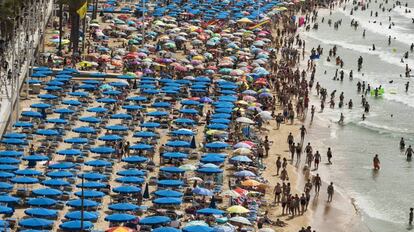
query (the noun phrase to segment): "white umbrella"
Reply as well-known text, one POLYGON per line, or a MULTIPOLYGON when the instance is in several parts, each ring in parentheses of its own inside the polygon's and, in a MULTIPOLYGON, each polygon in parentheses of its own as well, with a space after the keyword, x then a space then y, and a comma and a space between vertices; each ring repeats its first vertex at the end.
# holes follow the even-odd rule
POLYGON ((251 225, 250 221, 247 218, 238 216, 237 217, 233 217, 229 219, 229 221, 243 224, 247 225, 251 225))
POLYGON ((246 117, 240 117, 235 120, 240 123, 252 124, 256 123, 254 121, 246 117))
POLYGON ((240 197, 240 194, 233 190, 227 190, 221 193, 224 195, 224 196, 236 198, 240 197))
POLYGON ((259 113, 259 114, 263 120, 272 120, 273 118, 271 114, 271 112, 267 111, 263 111, 259 113))

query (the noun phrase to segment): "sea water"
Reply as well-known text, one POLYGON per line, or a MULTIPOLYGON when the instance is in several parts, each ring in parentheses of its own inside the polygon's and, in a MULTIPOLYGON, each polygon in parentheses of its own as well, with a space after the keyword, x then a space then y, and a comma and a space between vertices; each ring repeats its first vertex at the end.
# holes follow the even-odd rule
POLYGON ((386 1, 378 0, 377 4, 372 0, 367 11, 356 11, 350 16, 351 4, 347 3, 345 11, 342 6, 331 13, 319 14, 319 29, 306 32, 302 29, 308 51, 313 47, 321 46, 324 52, 317 64, 315 80, 328 90, 328 101, 330 92, 336 89, 336 107, 330 110, 328 102, 323 113, 319 113, 320 103, 314 88, 311 95, 311 103, 317 107, 314 121, 311 125, 308 116, 305 124, 309 129, 307 139, 322 155, 322 164, 319 171, 325 181, 333 181, 337 189, 354 200, 361 213, 363 221, 371 231, 379 232, 400 231, 407 230, 409 208, 414 206, 414 161, 408 162, 399 149, 399 140, 403 136, 407 145, 414 145, 414 81, 405 77, 405 65, 408 64, 414 70, 414 53, 409 53, 409 58, 401 62, 403 55, 414 41, 414 24, 411 19, 414 15, 414 2, 409 1, 411 13, 405 13, 406 7, 397 7, 390 12, 388 10, 394 2, 389 0, 384 13, 378 6, 386 1), (361 93, 357 92, 357 81, 369 83, 372 89, 381 86, 386 89, 383 97, 366 96, 371 108, 365 121, 362 120, 363 109, 361 105, 361 93), (335 44, 338 48, 337 54, 344 60, 345 77, 343 82, 333 80, 336 69, 342 70, 335 63, 335 57, 329 63, 326 59, 329 51, 335 44), (346 104, 342 109, 338 109, 339 95, 343 90, 345 98, 344 103, 348 103, 349 99, 353 99, 354 107, 350 110, 346 104), (372 158, 378 153, 381 163, 381 171, 375 172, 372 168, 372 158), (329 146, 333 151, 333 165, 326 165, 326 151, 329 146), (362 72, 357 72, 357 60, 360 55, 364 59, 362 72), (337 125, 341 113, 345 114, 345 122, 343 126, 337 125), (342 23, 336 31, 333 27, 333 23, 342 18, 342 23), (357 20, 360 26, 355 30, 351 25, 351 19, 357 20), (396 26, 388 29, 390 15, 396 26), (411 81, 409 92, 405 92, 406 81, 411 81), (350 81, 348 74, 353 69, 354 79, 350 81), (391 34, 393 42, 388 46, 388 38, 391 34), (332 19, 332 27, 328 26, 328 19, 332 19), (372 44, 376 45, 376 50, 372 51, 372 44), (366 37, 361 36, 366 29, 366 37), (320 23, 323 16, 325 23, 320 23), (369 16, 373 9, 373 17, 369 16), (375 17, 376 10, 379 15, 375 17))

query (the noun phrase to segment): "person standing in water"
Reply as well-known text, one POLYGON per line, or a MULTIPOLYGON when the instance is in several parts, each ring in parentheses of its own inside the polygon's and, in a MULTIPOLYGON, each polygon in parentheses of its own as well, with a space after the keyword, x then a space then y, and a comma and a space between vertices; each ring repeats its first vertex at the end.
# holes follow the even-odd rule
POLYGON ((331 164, 332 164, 331 160, 332 156, 332 152, 330 147, 329 146, 327 153, 328 163, 331 164))
POLYGON ((378 155, 379 154, 376 154, 373 159, 373 162, 374 170, 379 170, 380 168, 380 161, 378 155))
POLYGON ((410 208, 409 219, 409 225, 411 226, 413 221, 414 215, 414 211, 413 213, 414 209, 412 208, 410 208))
POLYGON ((405 142, 403 136, 400 141, 400 145, 399 143, 400 147, 400 150, 404 150, 405 148, 405 142))
POLYGON ((334 193, 334 189, 333 182, 331 182, 329 186, 327 188, 328 200, 326 201, 331 202, 332 202, 333 195, 334 193))
POLYGON ((411 161, 412 156, 413 154, 413 150, 410 144, 409 146, 406 150, 405 154, 407 157, 407 161, 411 161))

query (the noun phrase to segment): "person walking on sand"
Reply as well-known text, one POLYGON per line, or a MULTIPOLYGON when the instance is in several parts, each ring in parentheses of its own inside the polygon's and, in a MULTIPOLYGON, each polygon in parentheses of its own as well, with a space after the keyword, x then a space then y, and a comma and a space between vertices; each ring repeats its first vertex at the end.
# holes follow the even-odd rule
POLYGON ((328 187, 327 186, 328 200, 326 201, 331 202, 332 202, 333 195, 334 193, 334 188, 333 183, 332 181, 328 187))
POLYGON ((280 169, 282 165, 281 158, 279 155, 276 161, 276 168, 277 170, 276 169, 277 172, 276 174, 278 177, 280 169))
POLYGON ((329 147, 327 152, 328 164, 332 164, 331 160, 332 158, 332 152, 330 147, 329 147))
POLYGON ((380 161, 378 155, 379 154, 376 154, 373 159, 373 162, 374 170, 379 170, 380 168, 380 161))
POLYGON ((301 144, 303 144, 305 136, 306 132, 307 133, 306 129, 304 125, 302 125, 300 129, 301 137, 301 144))
POLYGON ((282 188, 280 184, 281 183, 277 183, 275 187, 274 188, 274 195, 275 193, 274 199, 274 203, 278 203, 276 204, 280 203, 281 198, 282 188))
POLYGON ((315 170, 318 170, 318 167, 321 160, 321 156, 319 152, 320 151, 316 151, 315 155, 314 156, 314 166, 315 170))
POLYGON ((414 211, 413 213, 414 209, 412 208, 410 208, 409 219, 409 225, 411 226, 413 221, 414 215, 414 211))
POLYGON ((319 174, 315 174, 317 175, 315 176, 313 181, 314 183, 315 189, 315 193, 318 194, 319 194, 320 188, 322 184, 321 178, 320 178, 319 174))
MULTIPOLYGON (((301 155, 302 151, 302 145, 299 143, 297 143, 296 147, 295 147, 297 159, 297 162, 301 161, 300 160, 301 155)), ((292 160, 293 162, 293 159, 292 160)))

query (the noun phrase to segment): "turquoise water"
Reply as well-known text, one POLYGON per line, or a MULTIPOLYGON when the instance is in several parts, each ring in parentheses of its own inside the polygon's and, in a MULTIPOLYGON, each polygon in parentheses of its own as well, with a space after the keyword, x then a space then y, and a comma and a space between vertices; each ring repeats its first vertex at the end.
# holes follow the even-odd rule
MULTIPOLYGON (((314 82, 319 81, 323 87, 327 88, 329 94, 336 89, 336 107, 339 101, 339 95, 342 90, 345 95, 345 103, 352 99, 355 107, 350 111, 346 105, 343 109, 330 109, 326 103, 324 113, 316 113, 312 125, 307 121, 309 134, 307 139, 321 152, 325 163, 327 147, 332 147, 334 155, 333 165, 323 165, 320 171, 325 181, 334 181, 339 191, 353 199, 362 213, 363 220, 371 231, 382 232, 407 230, 409 208, 414 206, 414 162, 407 162, 404 155, 399 151, 399 139, 404 136, 407 146, 414 143, 414 127, 412 118, 414 113, 414 82, 404 76, 406 62, 414 70, 414 53, 410 53, 408 59, 401 63, 400 59, 414 41, 414 25, 411 20, 414 16, 414 2, 411 2, 411 14, 405 14, 405 7, 398 7, 389 12, 380 10, 378 5, 386 2, 378 0, 378 4, 373 1, 367 11, 356 11, 352 17, 349 13, 351 8, 349 2, 346 9, 338 9, 332 13, 319 16, 319 30, 304 32, 307 50, 320 44, 325 53, 317 63, 317 71, 314 82), (385 88, 385 96, 378 98, 366 96, 372 108, 365 121, 361 119, 363 112, 361 105, 361 96, 357 92, 356 85, 358 81, 365 81, 375 88, 381 85, 385 88), (344 61, 345 78, 343 82, 332 80, 337 68, 333 61, 326 61, 329 49, 336 44, 338 48, 338 53, 344 61), (381 161, 381 171, 372 172, 372 157, 378 153, 381 161), (342 24, 337 31, 327 25, 328 18, 334 22, 342 18, 342 24), (365 59, 362 72, 357 73, 357 59, 360 55, 365 59), (345 115, 345 125, 340 127, 337 123, 341 112, 345 115), (352 19, 358 20, 360 27, 356 30, 350 26, 352 19), (405 93, 405 84, 408 80, 412 82, 409 91, 405 93), (354 70, 354 78, 351 82, 347 76, 350 70, 354 70), (378 11, 379 17, 370 17, 370 10, 378 11), (392 29, 388 29, 390 15, 395 25, 392 29), (392 45, 388 46, 388 35, 393 36, 392 45), (372 44, 376 44, 376 51, 371 51, 372 44), (362 36, 364 28, 367 36, 362 36), (325 17, 324 23, 320 22, 325 17)), ((312 102, 319 110, 320 104, 315 89, 312 93, 312 102)), ((390 8, 395 1, 388 1, 385 7, 390 8)))

